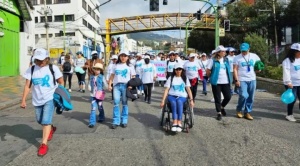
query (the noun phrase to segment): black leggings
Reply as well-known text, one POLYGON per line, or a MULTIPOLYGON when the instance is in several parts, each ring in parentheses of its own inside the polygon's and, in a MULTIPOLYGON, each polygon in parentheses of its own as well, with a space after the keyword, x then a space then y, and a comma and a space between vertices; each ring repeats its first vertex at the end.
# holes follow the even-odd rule
POLYGON ((78 80, 78 84, 81 85, 85 85, 85 77, 86 73, 80 74, 82 73, 77 72, 76 73, 78 80))
MULTIPOLYGON (((294 105, 297 100, 297 96, 299 101, 300 99, 300 86, 293 86, 293 89, 292 90, 295 96, 295 100, 291 103, 287 105, 287 114, 289 115, 293 115, 293 109, 294 105)), ((285 88, 288 89, 288 86, 285 85, 285 88)), ((299 105, 299 110, 300 108, 300 103, 299 105)))
POLYGON ((212 86, 212 90, 215 102, 216 111, 219 112, 221 112, 221 106, 224 107, 228 104, 230 100, 232 95, 231 94, 230 84, 218 84, 216 85, 210 85, 212 86), (224 97, 223 101, 222 102, 221 104, 221 91, 224 97))
POLYGON ((68 77, 69 89, 71 89, 72 82, 71 84, 72 80, 72 77, 73 73, 63 73, 64 87, 66 87, 66 82, 68 77))
POLYGON ((147 84, 143 84, 144 88, 145 99, 146 97, 149 101, 151 99, 151 95, 153 84, 154 83, 149 83, 147 84))

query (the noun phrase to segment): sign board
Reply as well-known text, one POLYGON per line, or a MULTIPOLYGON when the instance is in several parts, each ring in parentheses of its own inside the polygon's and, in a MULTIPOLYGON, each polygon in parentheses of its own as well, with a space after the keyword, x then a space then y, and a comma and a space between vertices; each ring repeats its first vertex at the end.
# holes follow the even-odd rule
POLYGON ((155 64, 157 76, 157 81, 165 81, 166 79, 166 61, 153 61, 154 66, 155 64))
POLYGON ((220 37, 224 37, 225 35, 225 29, 223 28, 219 28, 219 35, 220 37))
POLYGON ((58 58, 60 56, 61 52, 64 52, 64 49, 62 48, 50 48, 50 58, 58 58))

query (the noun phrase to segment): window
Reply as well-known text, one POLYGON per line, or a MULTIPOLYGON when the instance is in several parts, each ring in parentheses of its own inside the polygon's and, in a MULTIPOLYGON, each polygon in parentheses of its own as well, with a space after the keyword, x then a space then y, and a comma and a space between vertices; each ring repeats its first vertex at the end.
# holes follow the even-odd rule
POLYGON ((48 34, 49 37, 53 37, 53 34, 48 34))
POLYGON ((55 37, 60 37, 60 33, 55 33, 55 37))
POLYGON ((57 4, 66 3, 70 3, 70 0, 55 0, 54 3, 57 4))
POLYGON ((74 15, 65 15, 65 21, 74 21, 74 15))
POLYGON ((88 12, 91 16, 91 12, 92 10, 90 6, 88 6, 88 12))
MULTIPOLYGON (((47 16, 47 20, 48 22, 52 22, 52 16, 47 16)), ((45 18, 46 17, 42 16, 40 18, 41 22, 40 20, 41 23, 45 22, 45 18)))
POLYGON ((86 39, 88 38, 84 35, 83 34, 83 39, 87 40, 86 39))
POLYGON ((56 15, 58 16, 54 16, 54 17, 55 20, 53 21, 58 22, 62 22, 63 20, 63 15, 56 15))
POLYGON ((75 36, 75 32, 68 32, 70 33, 65 33, 66 36, 75 36))
POLYGON ((46 34, 41 34, 41 38, 46 38, 46 34))
POLYGON ((95 18, 95 12, 93 10, 91 13, 92 18, 96 19, 95 18))
POLYGON ((87 6, 86 8, 87 4, 85 0, 82 0, 82 9, 83 7, 86 11, 87 8, 87 6))
POLYGON ((87 21, 83 19, 83 26, 84 24, 87 28, 87 21))
POLYGON ((37 0, 32 0, 32 4, 34 5, 38 5, 37 0))
POLYGON ((38 23, 38 17, 35 17, 35 23, 38 23))
MULTIPOLYGON (((52 4, 52 0, 46 0, 46 4, 52 4)), ((40 4, 44 4, 45 2, 45 0, 40 0, 40 4)))
POLYGON ((100 19, 98 15, 96 15, 96 19, 97 23, 100 23, 100 19))
POLYGON ((39 38, 39 35, 37 34, 35 34, 35 38, 39 38))
POLYGON ((91 24, 88 24, 88 29, 93 30, 93 28, 91 24))

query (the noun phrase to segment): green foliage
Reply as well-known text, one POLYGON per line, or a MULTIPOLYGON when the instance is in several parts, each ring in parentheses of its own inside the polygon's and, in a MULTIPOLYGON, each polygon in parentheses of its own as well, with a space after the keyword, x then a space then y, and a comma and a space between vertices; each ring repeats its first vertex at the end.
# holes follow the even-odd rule
POLYGON ((189 48, 193 48, 199 51, 209 53, 213 50, 215 46, 214 45, 215 40, 214 37, 215 36, 213 31, 205 31, 197 30, 193 30, 190 32, 190 36, 188 38, 188 46, 189 48))
POLYGON ((244 41, 250 44, 250 52, 256 53, 261 59, 263 63, 268 63, 268 56, 269 58, 268 51, 268 45, 266 43, 266 39, 262 38, 261 36, 254 33, 251 33, 247 34, 244 41))
POLYGON ((257 74, 259 76, 272 79, 278 80, 282 80, 283 72, 283 71, 281 66, 272 67, 274 66, 265 66, 265 71, 264 69, 261 73, 257 74))
POLYGON ((300 22, 300 11, 299 9, 300 5, 300 1, 298 0, 291 0, 290 4, 287 7, 284 13, 285 17, 284 15, 284 22, 286 26, 294 26, 299 24, 300 22))

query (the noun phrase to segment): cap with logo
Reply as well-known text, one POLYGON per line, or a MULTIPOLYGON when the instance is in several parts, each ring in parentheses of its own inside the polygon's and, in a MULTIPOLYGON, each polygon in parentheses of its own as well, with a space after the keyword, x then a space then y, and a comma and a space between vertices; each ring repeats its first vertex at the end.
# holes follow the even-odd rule
POLYGON ((42 48, 37 48, 34 52, 33 59, 42 60, 43 60, 49 57, 49 55, 48 51, 42 48))
POLYGON ((295 50, 300 51, 300 44, 299 43, 295 43, 291 45, 291 49, 295 50))
POLYGON ((248 51, 250 47, 251 46, 247 43, 242 43, 240 46, 240 51, 244 52, 242 51, 248 51))

